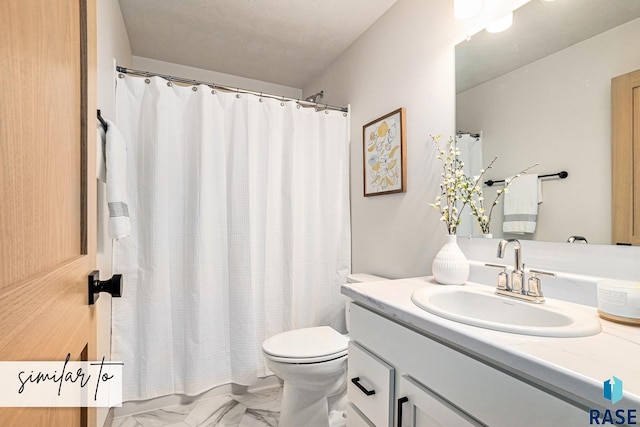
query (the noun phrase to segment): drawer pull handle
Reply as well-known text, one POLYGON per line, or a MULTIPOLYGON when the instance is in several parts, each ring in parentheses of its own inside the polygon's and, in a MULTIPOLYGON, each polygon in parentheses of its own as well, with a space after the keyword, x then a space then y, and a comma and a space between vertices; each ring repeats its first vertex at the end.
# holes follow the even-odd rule
POLYGON ((364 386, 359 383, 360 379, 359 377, 356 377, 351 379, 351 382, 357 386, 365 395, 369 396, 375 394, 375 390, 367 390, 364 386))
POLYGON ((397 404, 398 407, 397 426, 400 427, 402 426, 403 410, 403 404, 407 402, 409 400, 408 397, 403 397, 398 399, 397 404))

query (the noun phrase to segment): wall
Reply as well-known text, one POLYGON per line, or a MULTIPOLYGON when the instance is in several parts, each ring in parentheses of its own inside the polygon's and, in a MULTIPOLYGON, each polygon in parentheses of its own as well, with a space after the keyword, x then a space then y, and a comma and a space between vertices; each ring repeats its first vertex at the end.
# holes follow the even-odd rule
POLYGON ((326 102, 335 105, 351 105, 351 200, 352 222, 352 271, 367 272, 393 278, 416 276, 430 274, 432 258, 445 241, 446 229, 439 221, 439 212, 427 205, 435 200, 440 178, 440 171, 429 134, 448 136, 454 131, 454 53, 453 48, 456 30, 451 2, 438 0, 400 0, 353 44, 322 74, 304 88, 305 95, 324 89, 326 102), (400 107, 406 107, 407 135, 407 192, 365 198, 363 194, 362 125, 400 107))
MULTIPOLYGON (((428 135, 435 134, 450 135, 454 129, 454 47, 467 33, 464 26, 453 20, 451 1, 429 0, 401 0, 375 23, 326 70, 303 89, 306 95, 324 88, 326 101, 335 105, 351 104, 351 172, 353 271, 373 273, 393 278, 408 277, 430 274, 432 258, 445 241, 445 229, 436 210, 427 205, 435 198, 440 180, 438 167, 428 135), (362 186, 362 125, 401 106, 407 107, 408 167, 408 193, 364 198, 362 186)), ((523 242, 524 261, 531 267, 562 272, 563 279, 545 279, 552 296, 593 304, 595 296, 594 283, 598 276, 640 281, 640 248, 534 242, 523 242)), ((473 261, 472 279, 492 283, 496 271, 477 266, 485 262, 512 263, 512 254, 501 260, 495 258, 497 240, 481 239, 460 239, 460 245, 469 259, 473 261)), ((600 60, 596 57, 589 67, 599 66, 600 60)))
POLYGON ((232 75, 198 68, 191 67, 144 57, 134 56, 131 67, 135 69, 145 71, 197 80, 231 87, 238 88, 296 99, 302 99, 302 90, 300 89, 232 75))
MULTIPOLYGON (((483 133, 485 163, 498 154, 499 160, 487 177, 497 179, 512 175, 532 164, 541 163, 531 172, 544 174, 567 170, 570 176, 565 180, 543 181, 543 202, 539 207, 538 226, 535 234, 521 237, 545 241, 565 241, 571 235, 585 236, 590 243, 609 244, 611 240, 610 82, 611 78, 640 68, 640 52, 629 40, 640 39, 640 19, 637 19, 459 94, 457 98, 457 128, 483 133)), ((501 237, 502 209, 496 209, 492 218, 494 237, 501 237)), ((496 188, 485 187, 486 200, 493 200, 496 188)))
MULTIPOLYGON (((120 65, 129 66, 131 62, 131 49, 119 5, 118 0, 98 0, 97 5, 98 70, 97 80, 98 88, 98 106, 104 118, 111 119, 115 116, 115 90, 114 59, 120 65)), ((111 252, 112 246, 107 234, 108 210, 105 197, 105 184, 97 181, 98 189, 98 236, 97 265, 103 280, 112 276, 111 252)), ((97 352, 99 359, 103 356, 110 360, 111 316, 111 297, 103 292, 96 305, 98 331, 97 340, 97 352)), ((97 414, 98 420, 97 425, 102 427, 107 416, 108 408, 98 408, 97 414)), ((127 291, 125 280, 124 292, 127 291)), ((103 151, 99 146, 98 153, 103 151)))

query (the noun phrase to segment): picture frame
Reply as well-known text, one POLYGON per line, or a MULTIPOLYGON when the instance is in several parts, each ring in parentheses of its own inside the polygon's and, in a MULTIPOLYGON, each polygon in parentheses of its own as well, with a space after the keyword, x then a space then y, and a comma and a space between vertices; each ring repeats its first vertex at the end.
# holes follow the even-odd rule
POLYGON ((364 197, 396 193, 403 193, 407 191, 406 178, 406 129, 405 108, 399 108, 363 126, 363 171, 364 197))

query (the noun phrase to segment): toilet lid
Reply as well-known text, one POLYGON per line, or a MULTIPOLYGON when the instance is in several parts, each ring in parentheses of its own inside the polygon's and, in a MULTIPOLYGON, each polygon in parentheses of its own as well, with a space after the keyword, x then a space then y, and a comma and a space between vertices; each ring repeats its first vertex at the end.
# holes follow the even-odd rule
POLYGON ((263 351, 267 354, 278 358, 289 359, 298 359, 302 360, 306 359, 315 362, 341 356, 347 353, 348 339, 340 334, 332 328, 327 326, 314 327, 298 329, 285 332, 275 335, 268 339, 263 344, 263 351))

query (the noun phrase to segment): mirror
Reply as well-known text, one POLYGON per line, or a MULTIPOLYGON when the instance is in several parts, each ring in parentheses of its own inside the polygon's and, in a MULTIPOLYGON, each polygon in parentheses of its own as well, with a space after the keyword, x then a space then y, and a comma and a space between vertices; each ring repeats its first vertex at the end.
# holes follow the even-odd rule
MULTIPOLYGON (((485 166, 497 155, 498 159, 482 180, 503 180, 534 164, 540 163, 528 173, 542 175, 569 172, 565 180, 556 177, 540 178, 541 198, 538 208, 535 232, 520 235, 503 233, 503 196, 492 213, 490 230, 495 238, 511 237, 544 241, 566 242, 570 236, 584 236, 589 243, 611 244, 611 213, 610 82, 613 77, 640 69, 640 50, 636 47, 640 36, 640 0, 533 0, 515 11, 512 27, 501 33, 481 32, 456 45, 456 123, 458 131, 480 135, 475 145, 481 144, 482 159, 478 161, 485 166)), ((492 186, 483 185, 485 201, 492 201, 504 184, 497 183, 492 186)), ((466 229, 462 227, 462 234, 480 235, 479 227, 472 225, 466 229)))

